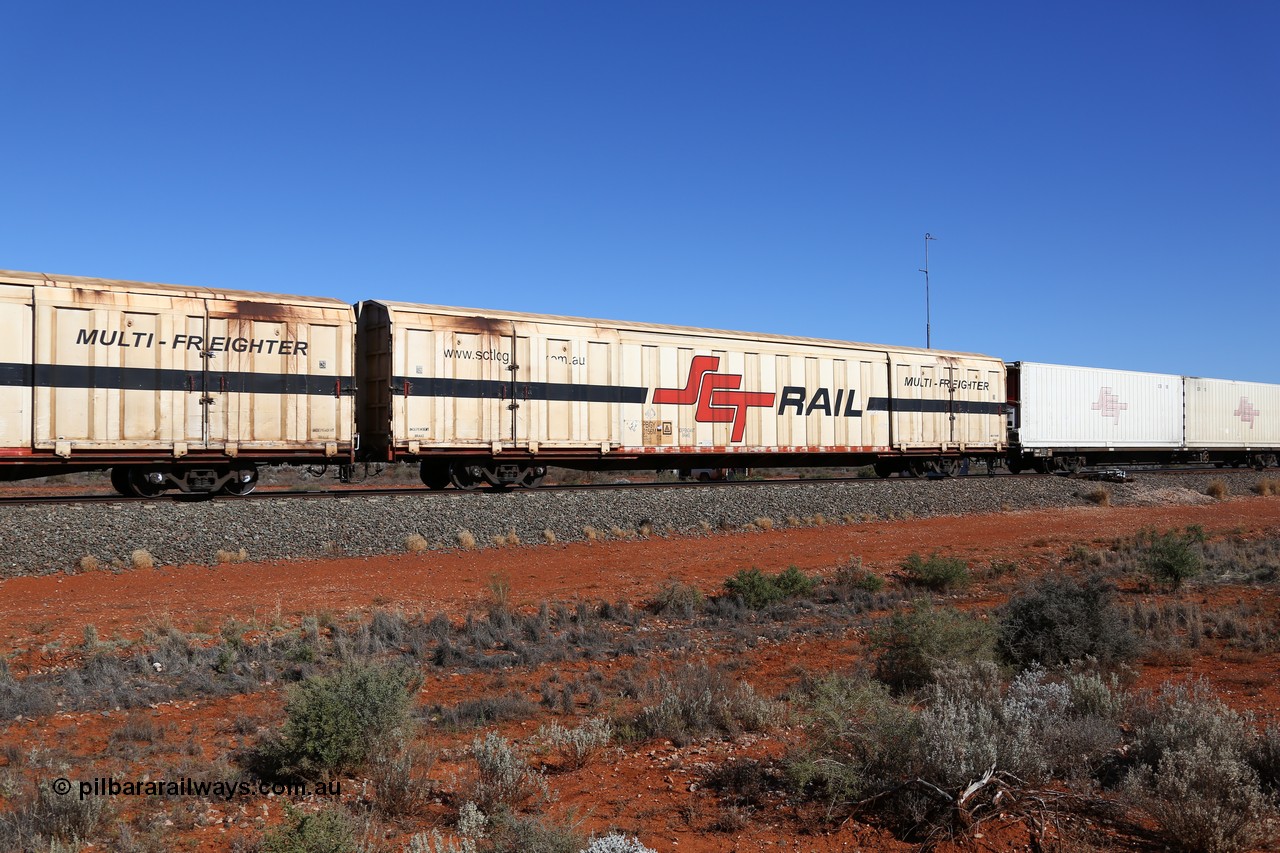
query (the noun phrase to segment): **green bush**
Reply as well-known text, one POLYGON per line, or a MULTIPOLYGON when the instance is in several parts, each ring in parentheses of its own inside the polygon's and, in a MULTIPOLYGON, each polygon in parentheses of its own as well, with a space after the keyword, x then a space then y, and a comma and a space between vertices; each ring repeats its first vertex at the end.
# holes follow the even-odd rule
POLYGON ((838 590, 859 591, 873 594, 881 592, 885 585, 884 578, 865 569, 860 558, 853 557, 847 563, 836 568, 830 583, 832 587, 838 590))
POLYGON ((1203 558, 1197 546, 1203 543, 1204 538, 1203 531, 1189 527, 1184 533, 1174 531, 1158 534, 1153 531, 1144 531, 1140 536, 1141 558, 1144 566, 1155 582, 1163 584, 1171 590, 1178 590, 1183 582, 1199 574, 1203 565, 1203 558))
POLYGON ((1091 657, 1104 665, 1130 659, 1138 652, 1138 643, 1113 600, 1114 588, 1098 575, 1092 576, 1082 584, 1069 576, 1043 576, 1010 599, 1000 613, 997 630, 997 651, 1004 662, 1023 667, 1036 663, 1051 667, 1091 657))
POLYGON ((261 853, 354 853, 357 849, 355 824, 351 817, 339 808, 326 808, 313 815, 307 814, 286 803, 284 823, 264 836, 261 847, 261 853))
POLYGON ((928 601, 916 601, 909 610, 899 610, 886 620, 881 620, 872 630, 870 640, 876 677, 897 691, 917 689, 930 682, 936 667, 947 661, 962 663, 993 660, 994 634, 987 623, 950 608, 935 609, 928 601))
POLYGON ((937 592, 967 586, 970 580, 970 575, 967 564, 959 558, 944 557, 936 552, 926 559, 918 553, 912 553, 901 565, 905 582, 911 585, 918 586, 937 592))
POLYGON ((770 605, 788 598, 803 596, 812 592, 816 585, 816 581, 800 572, 794 565, 782 572, 774 575, 766 575, 757 568, 740 570, 725 581, 725 588, 728 594, 740 598, 745 606, 754 610, 762 609, 770 605))
POLYGON ((279 734, 268 738, 261 750, 265 770, 279 777, 345 770, 358 767, 376 750, 389 747, 408 733, 412 697, 417 685, 416 675, 406 668, 364 664, 350 664, 332 675, 312 677, 290 689, 285 708, 286 720, 279 734))
POLYGON ((786 760, 785 769, 791 782, 804 796, 826 802, 829 813, 893 788, 911 770, 919 739, 919 723, 909 707, 895 702, 885 685, 863 678, 831 675, 807 686, 799 700, 801 718, 805 721, 806 743, 786 760))

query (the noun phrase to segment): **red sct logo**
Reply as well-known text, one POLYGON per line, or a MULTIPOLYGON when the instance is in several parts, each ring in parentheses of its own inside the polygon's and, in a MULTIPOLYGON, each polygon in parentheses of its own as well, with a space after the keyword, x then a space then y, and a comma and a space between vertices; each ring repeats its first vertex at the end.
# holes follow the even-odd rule
POLYGON ((1260 410, 1255 409, 1247 397, 1242 397, 1238 406, 1233 414, 1244 422, 1249 424, 1251 430, 1253 429, 1256 418, 1261 414, 1260 410))
POLYGON ((773 407, 775 395, 771 392, 752 392, 739 390, 743 378, 740 374, 715 374, 720 358, 712 356, 695 356, 692 361, 685 387, 678 389, 654 389, 653 404, 696 405, 695 420, 702 423, 732 423, 731 442, 740 442, 745 434, 746 410, 751 407, 773 407))
POLYGON ((1114 424, 1118 424, 1119 412, 1127 410, 1129 404, 1120 402, 1120 398, 1113 391, 1111 387, 1101 387, 1099 393, 1098 400, 1091 404, 1091 409, 1100 412, 1102 417, 1111 417, 1114 424))

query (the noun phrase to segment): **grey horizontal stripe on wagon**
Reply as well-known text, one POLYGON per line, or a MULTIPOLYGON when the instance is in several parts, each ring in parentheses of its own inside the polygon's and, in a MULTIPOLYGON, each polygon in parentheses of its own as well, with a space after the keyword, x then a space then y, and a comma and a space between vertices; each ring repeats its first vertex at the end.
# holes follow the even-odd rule
MULTIPOLYGON (((515 394, 519 399, 599 403, 646 403, 649 389, 643 387, 553 383, 543 382, 518 382, 514 382, 515 394)), ((512 383, 503 381, 442 378, 398 377, 393 381, 393 392, 415 396, 482 398, 511 398, 512 383)))
POLYGON ((352 377, 224 371, 201 372, 169 369, 0 363, 0 386, 28 386, 35 387, 226 393, 247 393, 321 395, 350 394, 355 384, 352 377))
MULTIPOLYGON (((629 386, 580 385, 534 382, 524 383, 516 382, 516 396, 522 399, 565 401, 644 404, 649 400, 648 388, 629 386)), ((486 398, 510 398, 512 383, 493 380, 478 380, 439 378, 399 377, 394 380, 393 391, 415 396, 486 398)), ((891 400, 885 397, 868 398, 867 411, 883 411, 993 415, 1004 413, 1003 404, 993 402, 904 399, 891 400)), ((854 411, 852 416, 861 416, 861 411, 854 411)))
POLYGON ((944 413, 953 412, 957 414, 995 415, 1005 414, 1005 404, 993 402, 958 400, 931 400, 878 397, 872 397, 867 400, 866 411, 882 411, 932 413, 944 413))

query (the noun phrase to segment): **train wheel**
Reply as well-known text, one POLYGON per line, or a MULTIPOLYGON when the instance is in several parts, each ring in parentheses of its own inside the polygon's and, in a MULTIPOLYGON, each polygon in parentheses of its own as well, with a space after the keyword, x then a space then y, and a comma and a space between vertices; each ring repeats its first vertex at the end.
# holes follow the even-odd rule
POLYGON ((456 489, 469 491, 474 490, 478 486, 480 479, 470 469, 470 467, 459 463, 455 463, 449 466, 449 474, 450 480, 456 489))
POLYGON ((163 487, 149 482, 146 478, 146 472, 143 468, 133 467, 128 469, 128 486, 131 495, 138 497, 149 498, 158 496, 164 491, 163 487))
POLYGON ((907 462, 903 470, 904 475, 914 478, 918 478, 924 475, 927 469, 925 461, 920 459, 912 459, 907 462))
POLYGON ((110 473, 110 481, 112 486, 118 494, 129 497, 136 496, 129 483, 129 468, 122 466, 116 466, 111 468, 110 473))
POLYGON ((442 490, 452 483, 449 465, 437 462, 429 462, 424 460, 420 466, 420 478, 424 485, 433 490, 442 490))
POLYGON ((531 466, 523 470, 520 485, 525 488, 536 488, 540 486, 545 478, 546 472, 545 467, 537 466, 531 466))
POLYGON ((256 488, 258 481, 258 473, 256 468, 249 468, 237 473, 237 476, 230 480, 223 486, 222 491, 228 494, 238 496, 244 496, 253 492, 256 488), (246 473, 250 474, 250 478, 246 480, 241 477, 246 473))
POLYGON ((959 463, 957 459, 946 457, 934 460, 933 466, 936 472, 943 477, 951 478, 957 476, 959 467, 959 463))

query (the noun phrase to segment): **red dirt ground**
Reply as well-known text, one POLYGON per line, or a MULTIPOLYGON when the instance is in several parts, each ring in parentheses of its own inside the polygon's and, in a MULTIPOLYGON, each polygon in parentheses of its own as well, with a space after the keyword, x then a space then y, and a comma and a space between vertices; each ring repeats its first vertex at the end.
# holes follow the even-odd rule
MULTIPOLYGON (((1280 534, 1280 498, 1241 498, 1206 505, 1147 508, 1102 507, 894 521, 698 536, 392 555, 375 558, 177 567, 0 580, 0 646, 16 675, 70 662, 88 624, 104 639, 137 640, 149 626, 170 625, 180 630, 213 633, 229 617, 257 625, 296 625, 306 614, 366 611, 373 606, 459 618, 488 601, 495 573, 509 582, 511 603, 517 607, 549 602, 624 600, 640 606, 668 579, 678 579, 712 593, 737 570, 754 566, 770 572, 793 565, 808 573, 825 574, 854 555, 873 571, 889 575, 909 553, 938 551, 977 563, 1006 559, 1020 563, 1019 579, 1051 565, 1074 543, 1101 545, 1149 527, 1164 529, 1199 524, 1209 533, 1256 537, 1280 534)), ((586 829, 625 828, 657 851, 802 850, 809 851, 915 849, 861 824, 818 828, 808 835, 795 815, 756 813, 740 832, 710 831, 719 810, 712 795, 696 792, 698 771, 729 756, 778 755, 785 747, 785 735, 676 747, 664 742, 633 747, 576 771, 548 776, 557 798, 549 810, 558 816, 576 807, 586 829)), ((197 754, 212 760, 245 742, 236 717, 249 717, 266 727, 279 723, 282 698, 277 690, 255 695, 168 703, 129 712, 62 713, 0 729, 0 745, 56 743, 88 764, 101 755, 113 730, 141 715, 163 730, 172 755, 197 754)), ((1280 705, 1275 654, 1233 658, 1204 654, 1184 662, 1142 662, 1139 687, 1189 675, 1207 675, 1228 703, 1273 720, 1280 705)), ((847 667, 859 654, 849 639, 808 639, 767 644, 742 654, 752 681, 762 693, 773 694, 793 682, 799 667, 811 672, 847 667)), ((230 838, 276 808, 261 801, 218 807, 178 828, 184 849, 224 850, 230 838)), ((427 677, 421 701, 445 704, 489 690, 504 694, 510 687, 491 674, 427 677)), ((958 846, 963 849, 1028 850, 1027 829, 1021 824, 1002 829, 997 825, 958 846)), ((1017 583, 1013 579, 996 589, 975 588, 959 605, 993 608, 1017 583)), ((1255 589, 1213 588, 1214 600, 1267 597, 1261 605, 1273 618, 1277 602, 1255 589)), ((513 735, 529 735, 537 721, 511 726, 513 735)), ((400 827, 400 842, 424 824, 400 827)), ((153 765, 167 754, 160 748, 145 759, 153 765)), ((1187 597, 1198 602, 1207 594, 1198 590, 1187 597)), ((553 668, 571 675, 573 663, 553 668)), ((524 678, 526 688, 543 676, 524 678)))

